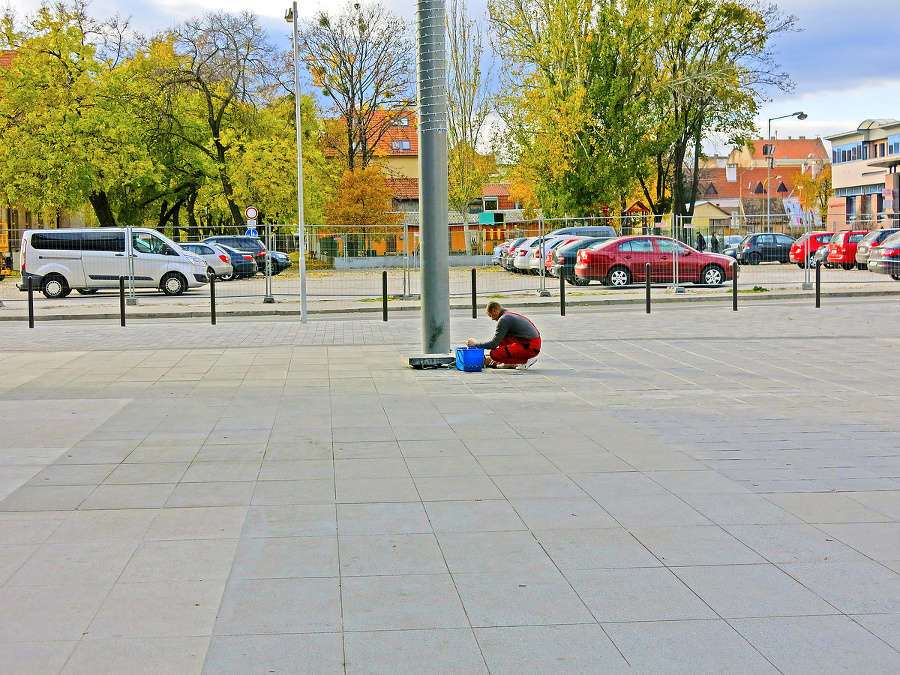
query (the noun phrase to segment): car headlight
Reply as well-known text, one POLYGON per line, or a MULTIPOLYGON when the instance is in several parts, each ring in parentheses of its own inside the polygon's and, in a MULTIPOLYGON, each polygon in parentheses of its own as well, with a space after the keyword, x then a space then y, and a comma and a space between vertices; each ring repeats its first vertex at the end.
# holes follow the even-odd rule
POLYGON ((189 254, 188 258, 194 266, 207 267, 206 262, 202 258, 195 256, 190 256, 189 254))

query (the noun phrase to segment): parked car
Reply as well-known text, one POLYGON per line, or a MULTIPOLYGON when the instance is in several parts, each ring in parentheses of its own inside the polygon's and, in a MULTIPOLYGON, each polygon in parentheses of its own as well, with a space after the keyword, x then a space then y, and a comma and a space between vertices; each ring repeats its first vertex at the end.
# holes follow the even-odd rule
POLYGON ((501 265, 501 259, 512 243, 512 241, 507 241, 495 247, 492 254, 492 261, 491 261, 493 265, 501 265))
POLYGON ((827 258, 828 254, 828 245, 819 247, 814 255, 815 259, 813 267, 817 266, 821 266, 827 268, 832 268, 836 266, 832 263, 828 262, 827 258))
POLYGON ((513 241, 501 257, 500 261, 501 265, 504 269, 511 270, 512 268, 512 262, 516 253, 517 247, 525 242, 527 238, 523 237, 513 240, 513 241))
POLYGON ((552 276, 558 277, 563 276, 568 283, 582 285, 590 282, 586 280, 579 281, 575 275, 574 270, 578 251, 601 243, 610 240, 612 237, 589 237, 566 244, 560 247, 553 252, 553 258, 550 272, 552 276))
POLYGON ((206 243, 212 243, 223 244, 240 251, 244 251, 252 254, 257 264, 259 270, 263 271, 265 267, 265 259, 266 247, 259 237, 253 237, 241 235, 215 235, 217 236, 207 237, 202 241, 206 243))
MULTIPOLYGON (((283 271, 290 268, 293 264, 288 254, 278 251, 270 250, 268 252, 271 262, 271 275, 273 276, 279 274, 283 271)), ((265 268, 265 261, 264 263, 263 272, 265 268)))
POLYGON ((35 288, 39 288, 48 299, 67 297, 73 289, 82 294, 91 294, 102 288, 118 288, 120 277, 132 275, 136 288, 157 288, 167 295, 181 295, 188 289, 208 283, 207 262, 156 231, 148 228, 132 228, 131 240, 127 241, 126 228, 90 228, 74 229, 25 230, 20 246, 22 281, 21 290, 27 290, 26 282, 31 277, 35 288))
POLYGON ((560 228, 549 232, 548 235, 572 235, 588 237, 617 237, 617 232, 613 227, 608 225, 592 225, 590 226, 576 226, 560 228))
POLYGON ((204 259, 208 265, 207 274, 215 274, 218 279, 231 273, 233 269, 231 263, 230 255, 216 245, 199 242, 179 242, 180 247, 197 255, 204 259))
POLYGON ((230 256, 232 267, 232 273, 221 277, 221 280, 228 281, 254 276, 258 270, 257 264, 254 257, 251 253, 236 250, 223 244, 215 244, 230 256))
MULTIPOLYGON (((828 245, 828 249, 827 260, 835 266, 840 266, 846 270, 850 270, 857 266, 856 259, 856 254, 858 243, 868 234, 869 230, 846 230, 834 233, 828 245)), ((860 266, 860 269, 865 269, 865 267, 860 266)))
POLYGON ((737 254, 736 252, 737 248, 743 238, 741 235, 727 235, 722 237, 720 244, 720 253, 727 255, 735 259, 737 254))
POLYGON ((885 228, 887 229, 873 230, 866 235, 858 242, 855 258, 856 263, 862 269, 867 269, 867 263, 871 250, 879 246, 889 238, 898 233, 900 229, 896 228, 885 228))
POLYGON ((670 282, 674 281, 673 260, 678 253, 679 281, 688 281, 700 284, 716 286, 731 278, 734 265, 733 260, 721 254, 702 252, 668 237, 654 236, 631 236, 616 238, 578 252, 574 271, 579 283, 587 283, 595 279, 612 286, 624 286, 646 280, 646 264, 650 264, 651 282, 670 282))
POLYGON ((895 234, 883 242, 880 246, 870 249, 867 262, 867 268, 869 271, 883 274, 888 274, 895 280, 900 281, 900 234, 895 234))
MULTIPOLYGON (((577 237, 570 235, 564 235, 560 236, 545 236, 543 246, 539 240, 533 244, 527 256, 528 260, 528 270, 533 274, 540 275, 542 265, 547 270, 544 264, 547 254, 563 243, 576 239, 577 237)), ((520 265, 524 264, 520 257, 520 265)))
POLYGON ((742 264, 755 265, 766 262, 775 262, 786 263, 790 262, 790 252, 794 239, 788 236, 778 233, 758 233, 746 235, 737 246, 735 258, 742 264))
POLYGON ((531 246, 541 239, 537 236, 527 238, 514 248, 510 248, 510 257, 508 258, 507 269, 514 272, 529 271, 527 265, 523 268, 522 264, 518 262, 520 258, 526 258, 530 259, 529 255, 531 246))
POLYGON ((797 263, 799 267, 815 267, 816 261, 815 255, 818 249, 824 246, 827 250, 827 245, 835 232, 821 231, 815 231, 803 235, 792 243, 790 251, 790 261, 797 263))

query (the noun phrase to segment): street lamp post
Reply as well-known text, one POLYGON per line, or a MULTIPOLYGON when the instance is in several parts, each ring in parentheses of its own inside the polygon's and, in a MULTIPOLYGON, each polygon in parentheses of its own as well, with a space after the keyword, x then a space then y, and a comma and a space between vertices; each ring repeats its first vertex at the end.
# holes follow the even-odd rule
POLYGON ((303 201, 302 139, 301 124, 301 111, 299 75, 298 17, 297 1, 285 12, 285 20, 292 24, 292 38, 294 62, 294 80, 297 168, 298 233, 299 255, 299 267, 301 286, 301 322, 306 324, 308 319, 307 306, 306 265, 305 266, 306 246, 303 201))
POLYGON ((767 158, 767 179, 766 184, 767 220, 766 225, 770 232, 771 230, 770 194, 769 187, 769 176, 770 170, 774 157, 772 142, 771 122, 775 120, 791 117, 796 117, 800 120, 804 120, 809 116, 804 112, 800 111, 768 119, 768 141, 767 150, 764 154, 767 158))

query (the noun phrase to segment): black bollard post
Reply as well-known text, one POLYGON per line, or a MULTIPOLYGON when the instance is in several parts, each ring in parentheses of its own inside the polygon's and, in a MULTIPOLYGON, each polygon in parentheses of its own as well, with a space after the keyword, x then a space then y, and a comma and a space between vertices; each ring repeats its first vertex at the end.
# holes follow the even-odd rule
POLYGON ((34 328, 34 292, 33 277, 28 277, 27 281, 28 303, 28 312, 29 328, 34 328))
POLYGON ((651 313, 651 264, 647 263, 645 267, 646 279, 646 313, 649 314, 651 313))
POLYGON ((821 270, 822 264, 820 263, 815 266, 815 304, 816 308, 821 308, 821 270))
POLYGON ((125 311, 125 277, 120 276, 119 279, 120 303, 120 324, 123 328, 126 324, 125 311))
POLYGON ((386 322, 388 321, 388 277, 387 272, 385 269, 382 274, 382 281, 383 303, 383 321, 386 322))
POLYGON ((738 279, 739 267, 737 261, 733 261, 732 264, 733 287, 732 291, 733 301, 733 311, 738 311, 738 279))
POLYGON ((561 316, 566 316, 565 287, 565 279, 562 268, 560 268, 560 310, 561 316))
POLYGON ((215 272, 210 275, 210 288, 211 310, 211 324, 216 326, 216 297, 215 292, 216 276, 215 272))
POLYGON ((471 274, 471 300, 472 318, 475 319, 477 318, 477 304, 476 273, 476 269, 472 267, 471 274))

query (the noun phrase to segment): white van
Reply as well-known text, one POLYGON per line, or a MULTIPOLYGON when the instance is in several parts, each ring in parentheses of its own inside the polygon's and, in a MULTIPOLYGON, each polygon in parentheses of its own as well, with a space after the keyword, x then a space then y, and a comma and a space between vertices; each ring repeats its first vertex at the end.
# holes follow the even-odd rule
POLYGON ((133 276, 135 288, 158 288, 167 295, 181 295, 186 289, 208 284, 207 263, 198 256, 183 250, 174 242, 151 228, 131 228, 131 239, 127 241, 127 228, 92 228, 79 229, 28 230, 24 232, 20 250, 22 278, 21 290, 27 290, 28 278, 33 279, 33 287, 42 291, 47 298, 64 298, 74 289, 83 294, 95 293, 98 289, 118 287, 120 278, 133 276))

